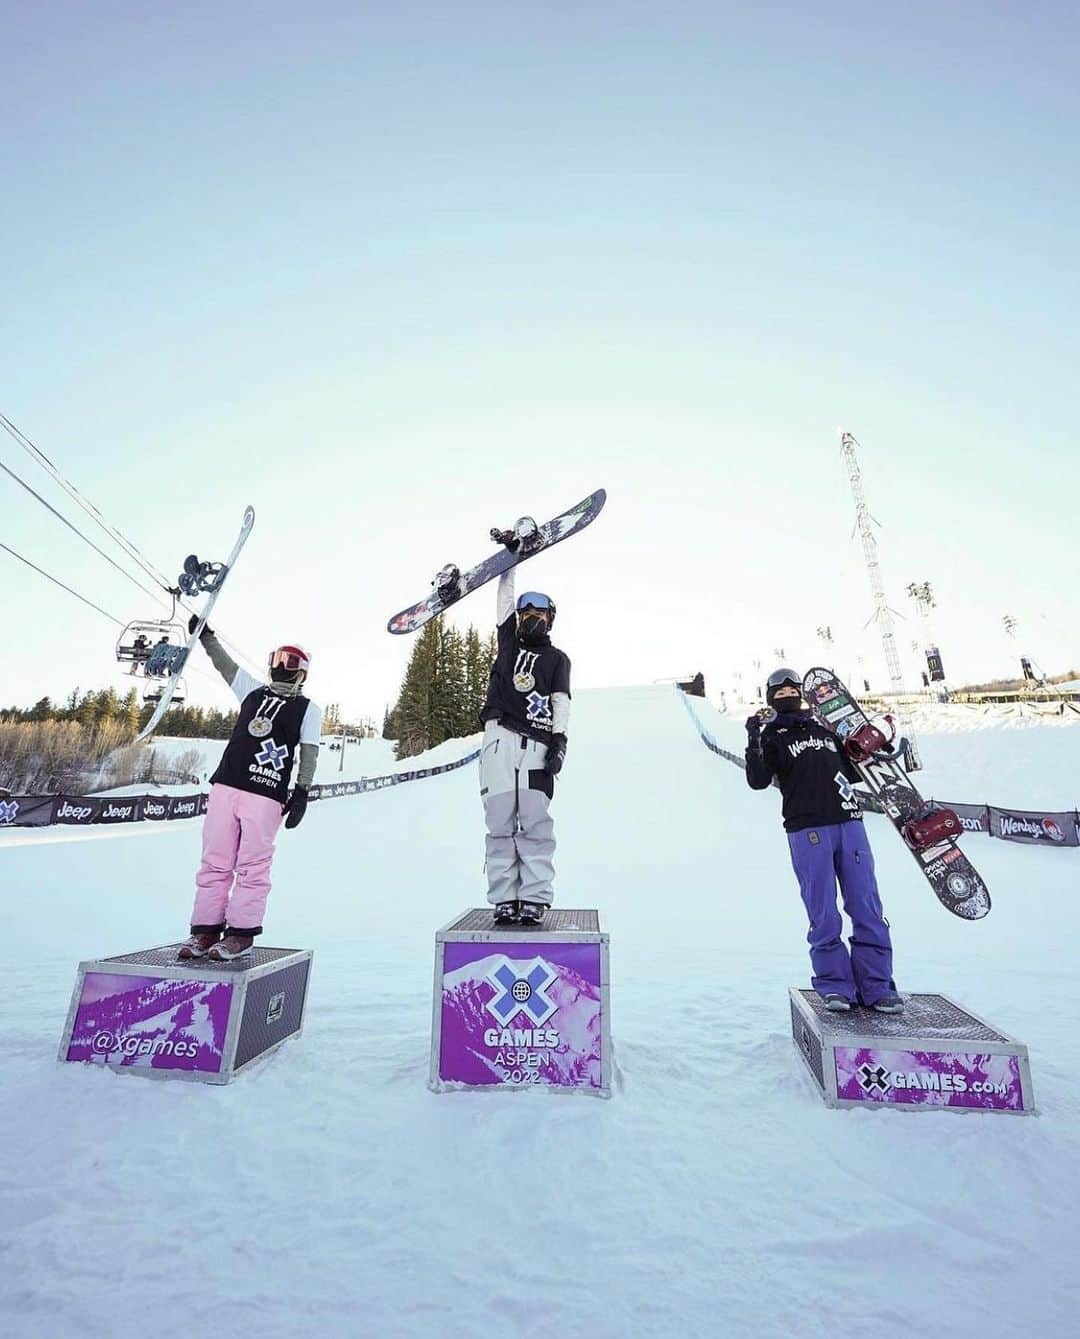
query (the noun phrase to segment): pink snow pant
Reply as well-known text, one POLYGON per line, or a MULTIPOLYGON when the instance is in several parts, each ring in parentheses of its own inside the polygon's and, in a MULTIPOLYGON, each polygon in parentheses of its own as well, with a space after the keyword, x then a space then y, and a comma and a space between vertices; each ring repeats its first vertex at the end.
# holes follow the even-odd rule
POLYGON ((210 931, 224 926, 251 934, 260 932, 270 887, 270 870, 276 834, 283 818, 283 808, 278 800, 216 783, 210 789, 203 830, 202 860, 196 876, 197 889, 191 921, 193 932, 210 931))

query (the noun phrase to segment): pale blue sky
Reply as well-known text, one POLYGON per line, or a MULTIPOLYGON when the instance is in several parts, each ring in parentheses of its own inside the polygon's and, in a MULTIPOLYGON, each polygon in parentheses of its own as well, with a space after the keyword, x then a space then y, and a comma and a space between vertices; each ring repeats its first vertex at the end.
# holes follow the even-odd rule
MULTIPOLYGON (((799 664, 814 656, 813 628, 827 622, 880 682, 881 655, 860 629, 870 609, 835 430, 858 435, 894 602, 910 579, 936 583, 946 666, 959 677, 1008 670, 1000 615, 1014 613, 1033 652, 1053 669, 1080 658, 1075 570, 1079 14, 1067 5, 634 5, 305 5, 14 5, 0 1, 6 53, 0 155, 7 191, 0 232, 4 269, 0 405, 167 572, 192 548, 224 551, 246 501, 258 508, 256 535, 220 608, 222 627, 255 653, 281 640, 307 640, 315 656, 312 695, 375 714, 394 695, 410 643, 383 633, 387 616, 423 593, 440 563, 482 556, 487 528, 529 510, 542 519, 604 484, 610 504, 590 534, 535 562, 526 581, 552 591, 579 685, 634 681, 701 668, 715 681, 780 647, 799 664)), ((0 553, 6 625, 26 654, 2 663, 0 703, 111 681, 109 625, 0 553)), ((0 475, 0 538, 126 618, 142 615, 148 602, 0 475)), ((0 457, 60 505, 49 481, 4 437, 0 457)), ((463 604, 460 619, 491 622, 494 596, 463 604)), ((202 701, 221 701, 210 679, 193 679, 202 701)))

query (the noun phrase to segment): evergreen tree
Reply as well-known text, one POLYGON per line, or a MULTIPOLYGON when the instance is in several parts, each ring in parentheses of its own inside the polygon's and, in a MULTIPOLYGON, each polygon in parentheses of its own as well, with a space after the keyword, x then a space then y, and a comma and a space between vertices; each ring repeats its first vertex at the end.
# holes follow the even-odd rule
POLYGON ((140 713, 137 691, 133 685, 122 700, 120 708, 120 721, 124 728, 132 737, 138 732, 140 713))
POLYGON ((398 735, 395 754, 398 759, 413 756, 430 746, 431 703, 435 679, 441 619, 434 619, 425 625, 416 641, 406 671, 399 699, 394 711, 398 735))

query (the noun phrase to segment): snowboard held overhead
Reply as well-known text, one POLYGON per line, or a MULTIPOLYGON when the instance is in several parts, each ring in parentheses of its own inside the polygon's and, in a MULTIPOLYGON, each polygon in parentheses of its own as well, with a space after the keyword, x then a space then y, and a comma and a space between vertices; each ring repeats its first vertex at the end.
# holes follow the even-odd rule
POLYGON ((414 632, 466 595, 536 554, 581 531, 595 519, 606 503, 606 492, 601 487, 574 507, 542 525, 527 517, 521 518, 512 532, 492 531, 492 539, 504 547, 469 570, 462 572, 455 564, 448 564, 435 576, 431 594, 392 617, 387 624, 389 633, 400 634, 414 632), (516 547, 510 548, 509 543, 516 540, 516 547))

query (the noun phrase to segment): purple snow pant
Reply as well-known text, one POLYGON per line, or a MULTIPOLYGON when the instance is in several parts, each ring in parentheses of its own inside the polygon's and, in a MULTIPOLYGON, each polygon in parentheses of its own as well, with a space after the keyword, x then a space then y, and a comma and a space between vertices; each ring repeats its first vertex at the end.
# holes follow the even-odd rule
POLYGON ((896 990, 892 977, 892 946, 874 874, 874 861, 862 821, 851 821, 788 833, 792 862, 811 925, 807 937, 813 970, 811 985, 823 996, 836 993, 852 1002, 868 1006, 896 990), (838 881, 845 911, 851 921, 850 952, 841 940, 843 922, 835 900, 838 881))

